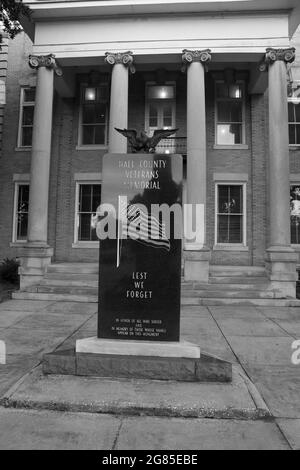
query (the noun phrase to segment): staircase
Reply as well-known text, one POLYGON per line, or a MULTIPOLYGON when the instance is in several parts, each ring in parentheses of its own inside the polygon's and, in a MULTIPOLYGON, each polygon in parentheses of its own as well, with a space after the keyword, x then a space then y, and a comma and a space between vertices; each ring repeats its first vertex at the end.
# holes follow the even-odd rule
MULTIPOLYGON (((281 298, 279 293, 268 288, 268 281, 264 268, 244 266, 210 266, 209 284, 182 281, 182 305, 195 305, 218 306, 231 305, 276 306, 280 307, 289 306, 300 306, 300 300, 281 298)), ((85 302, 98 302, 98 263, 59 263, 50 265, 44 278, 38 285, 26 288, 26 290, 13 293, 13 299, 43 300, 85 302)))

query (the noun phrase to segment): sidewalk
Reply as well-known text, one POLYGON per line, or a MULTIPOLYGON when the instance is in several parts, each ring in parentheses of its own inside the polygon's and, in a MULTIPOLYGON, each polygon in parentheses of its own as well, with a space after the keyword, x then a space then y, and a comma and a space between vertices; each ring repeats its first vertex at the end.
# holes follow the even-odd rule
MULTIPOLYGON (((97 415, 82 413, 66 413, 43 410, 16 410, 0 408, 0 448, 59 448, 180 449, 223 448, 300 449, 300 366, 294 366, 291 361, 293 340, 300 339, 300 308, 230 307, 213 307, 182 306, 182 323, 181 334, 184 339, 200 344, 203 350, 235 364, 236 369, 242 368, 254 384, 269 408, 272 418, 268 420, 222 419, 189 419, 158 417, 97 415)), ((44 353, 58 348, 65 349, 73 347, 76 339, 95 335, 97 319, 97 305, 68 302, 38 301, 22 301, 12 300, 0 304, 0 340, 5 341, 7 349, 7 365, 0 365, 0 399, 10 390, 18 390, 21 386, 20 379, 38 365, 44 353)))

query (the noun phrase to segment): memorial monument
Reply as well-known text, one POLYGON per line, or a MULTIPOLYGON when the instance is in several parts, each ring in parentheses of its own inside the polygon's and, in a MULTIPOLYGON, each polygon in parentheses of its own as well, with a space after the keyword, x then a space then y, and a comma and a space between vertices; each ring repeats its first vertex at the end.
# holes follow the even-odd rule
POLYGON ((103 177, 101 203, 93 220, 100 241, 99 258, 99 302, 97 336, 76 341, 75 351, 46 355, 44 362, 44 373, 71 373, 85 376, 118 377, 189 381, 230 381, 232 377, 231 363, 200 353, 200 346, 180 339, 180 325, 182 237, 183 217, 182 202, 183 169, 182 156, 155 153, 155 148, 160 139, 173 134, 176 130, 158 131, 150 138, 143 132, 139 138, 136 131, 116 129, 128 138, 134 153, 122 154, 108 154, 104 157, 102 173, 103 177))

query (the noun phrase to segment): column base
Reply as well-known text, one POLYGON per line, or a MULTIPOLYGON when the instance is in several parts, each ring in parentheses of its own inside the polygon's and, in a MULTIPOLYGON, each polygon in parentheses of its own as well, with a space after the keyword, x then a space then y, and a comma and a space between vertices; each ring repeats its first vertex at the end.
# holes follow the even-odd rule
POLYGON ((209 268, 211 257, 211 251, 208 249, 203 249, 198 251, 185 248, 184 253, 184 277, 185 281, 195 281, 203 283, 208 283, 209 277, 209 268))
POLYGON ((270 282, 270 289, 276 289, 281 296, 288 297, 296 298, 296 282, 298 279, 296 268, 298 261, 298 254, 290 247, 280 247, 274 246, 267 249, 265 259, 266 265, 266 269, 270 282))
POLYGON ((18 257, 20 260, 19 274, 20 276, 20 290, 23 290, 30 286, 38 284, 43 278, 45 274, 47 266, 51 263, 51 258, 53 255, 53 249, 47 245, 35 243, 28 243, 19 248, 18 253, 18 257))

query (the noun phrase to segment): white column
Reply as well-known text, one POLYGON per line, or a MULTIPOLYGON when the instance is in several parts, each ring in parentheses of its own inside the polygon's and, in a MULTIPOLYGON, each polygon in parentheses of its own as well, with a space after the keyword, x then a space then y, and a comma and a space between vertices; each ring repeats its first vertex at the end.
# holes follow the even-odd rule
POLYGON ((266 53, 265 62, 261 68, 268 68, 269 74, 269 195, 269 245, 266 258, 269 276, 273 286, 286 295, 295 296, 296 266, 297 256, 291 246, 290 221, 290 180, 289 157, 288 113, 287 92, 287 63, 293 62, 295 57, 295 49, 275 49, 269 48, 266 53))
POLYGON ((185 276, 187 280, 193 280, 208 281, 210 252, 206 247, 206 162, 206 150, 207 146, 206 135, 206 116, 205 93, 205 71, 207 66, 211 59, 210 50, 197 51, 183 50, 183 61, 187 70, 187 203, 193 208, 193 212, 188 214, 189 219, 188 226, 197 231, 197 240, 186 240, 185 247, 185 276), (196 211, 198 207, 198 219, 196 216, 196 211), (196 227, 196 219, 198 223, 196 227))
POLYGON ((31 155, 30 186, 28 225, 28 242, 22 249, 20 254, 21 262, 20 275, 21 273, 21 288, 36 283, 43 275, 47 265, 51 262, 51 258, 53 251, 48 244, 48 217, 49 185, 51 150, 52 121, 53 101, 54 71, 61 76, 61 71, 57 66, 53 54, 45 56, 35 56, 33 55, 29 57, 29 64, 31 68, 37 69, 37 81, 33 128, 32 150, 31 155))
POLYGON ((37 68, 37 82, 34 115, 31 162, 30 187, 29 213, 28 228, 28 243, 32 242, 47 245, 48 215, 49 181, 51 148, 52 120, 53 100, 54 73, 53 62, 53 57, 41 58, 33 56, 29 59, 32 67, 37 68))
POLYGON ((106 62, 112 66, 111 86, 110 107, 109 132, 109 153, 127 153, 127 140, 114 129, 116 128, 127 129, 128 123, 128 96, 129 68, 133 73, 133 57, 132 52, 129 51, 124 53, 106 53, 106 62))

